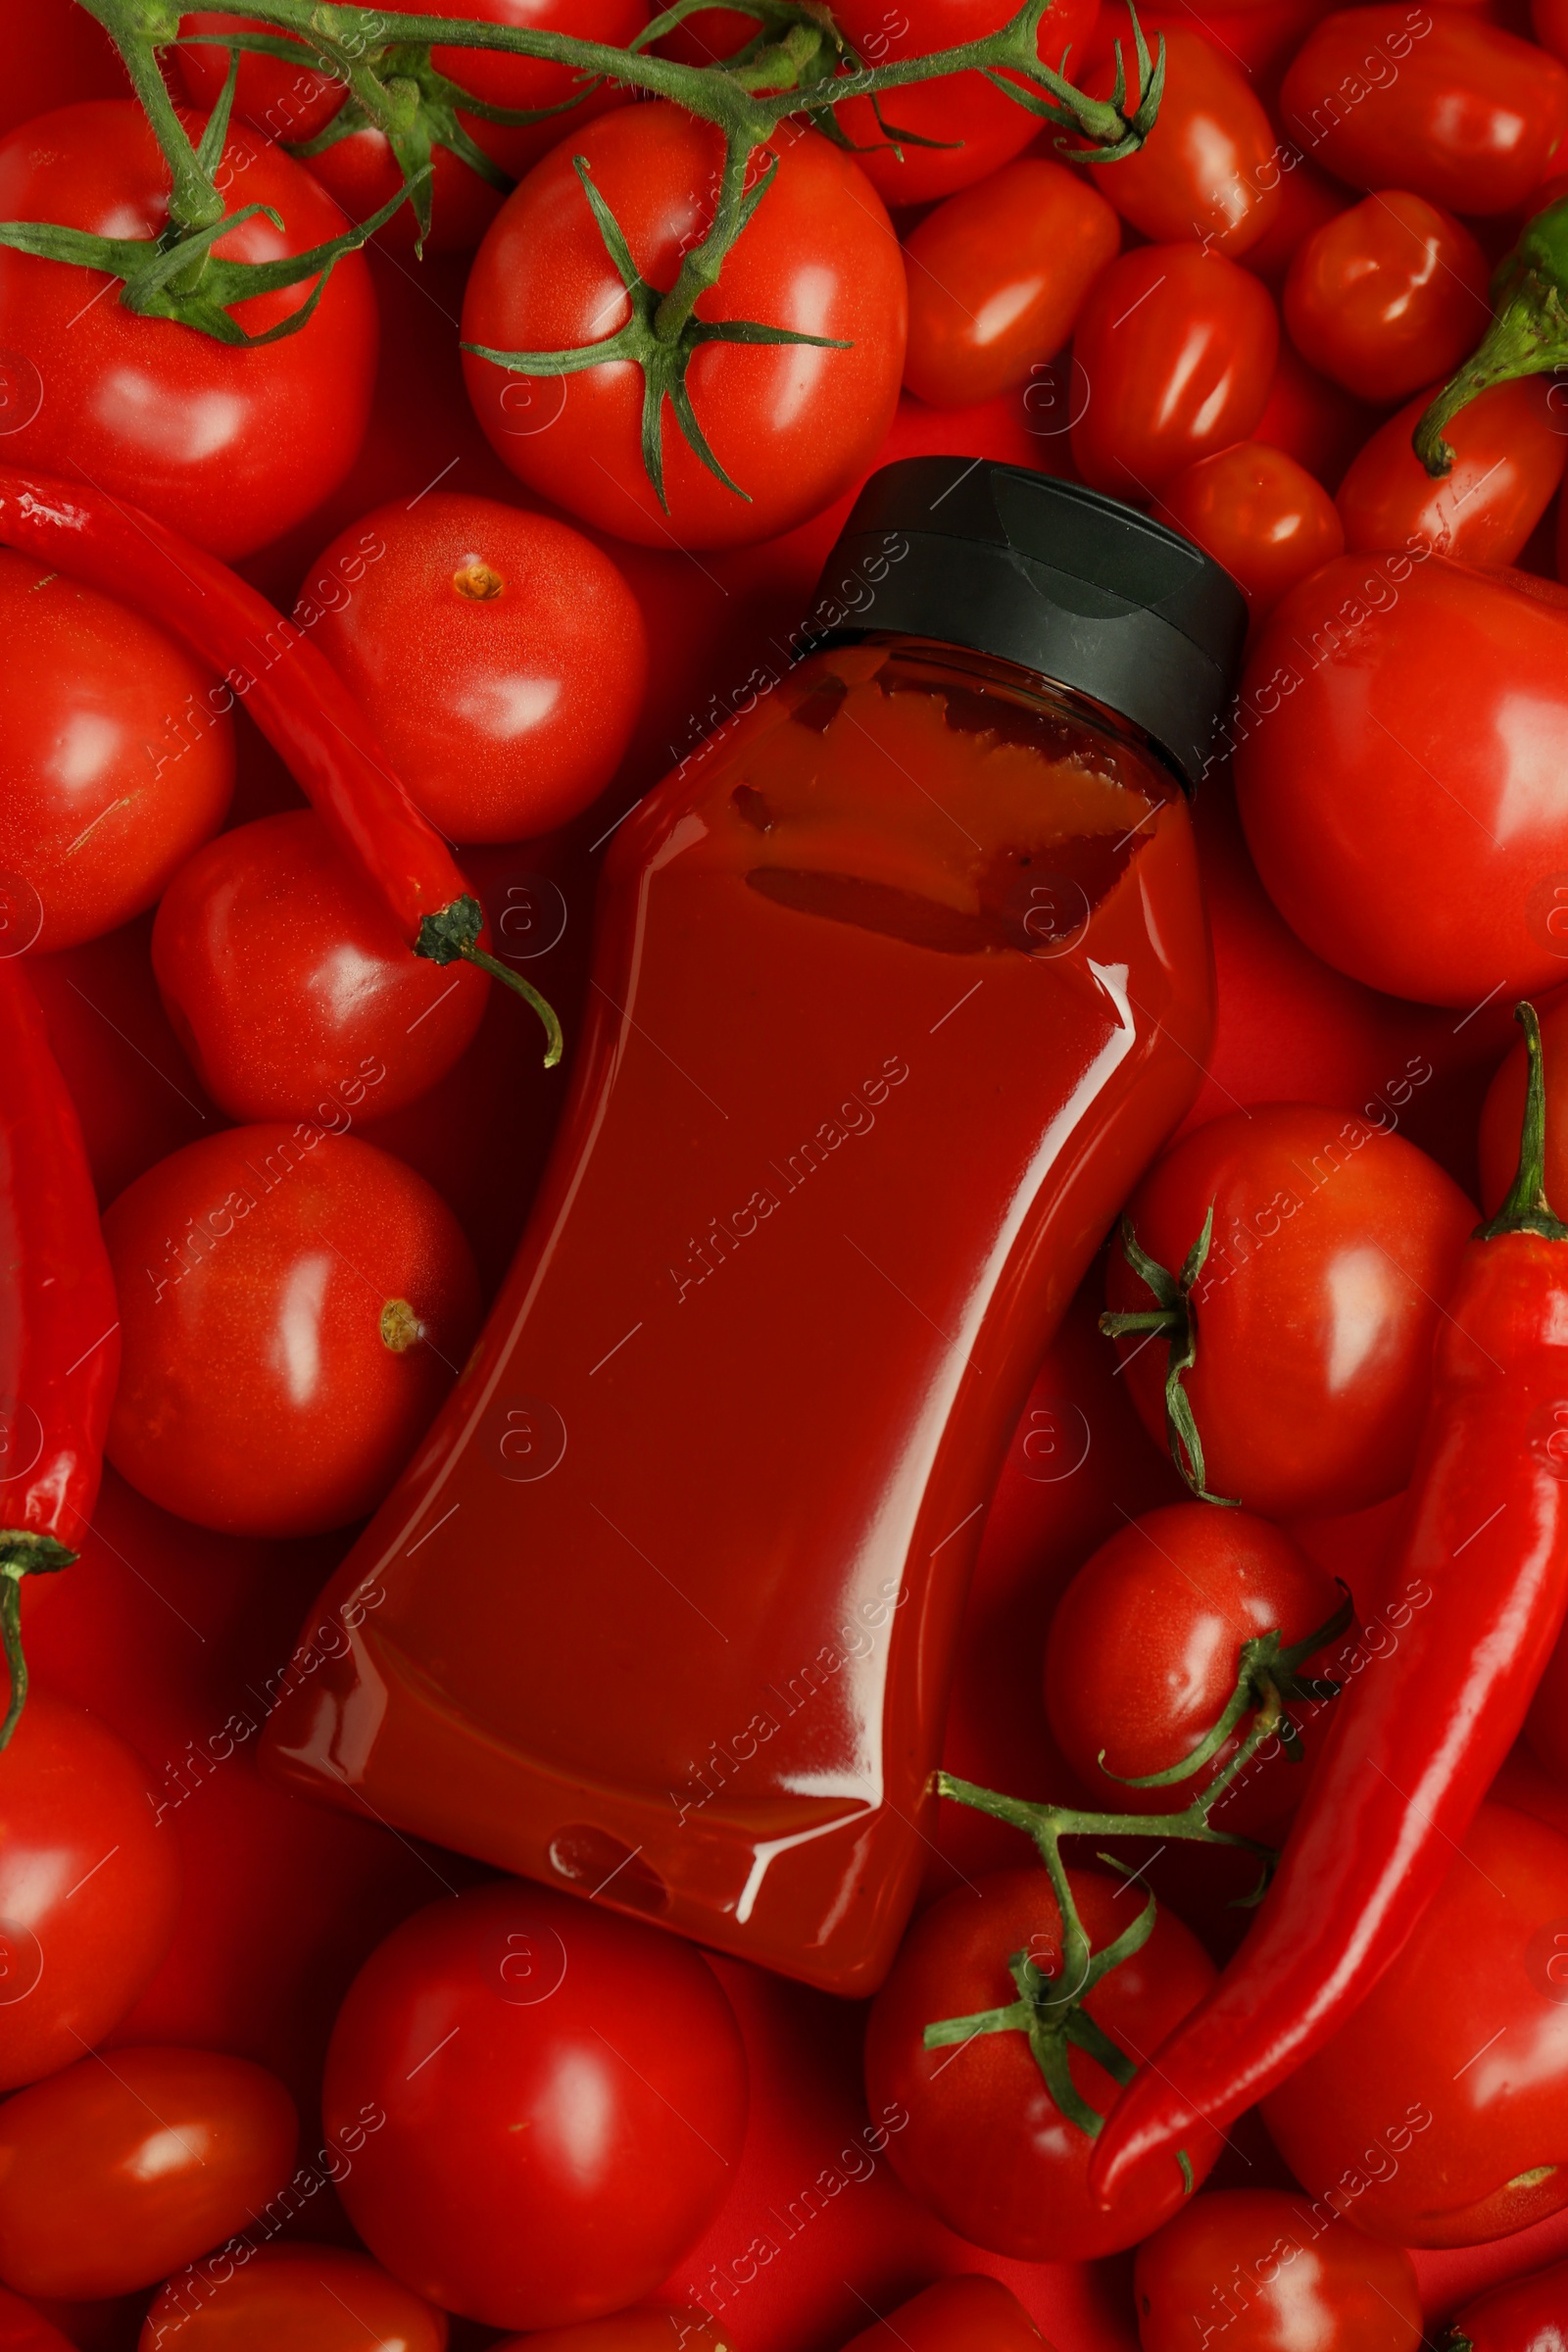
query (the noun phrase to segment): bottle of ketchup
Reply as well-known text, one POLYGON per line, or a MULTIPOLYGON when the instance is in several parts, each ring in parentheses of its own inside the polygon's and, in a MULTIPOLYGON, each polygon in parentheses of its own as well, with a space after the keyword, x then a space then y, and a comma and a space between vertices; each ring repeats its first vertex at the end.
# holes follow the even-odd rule
POLYGON ((270 1772, 289 1785, 844 1994, 870 1993, 883 1978, 917 1890, 956 1627, 993 1487, 1044 1348, 1118 1207, 1192 1101, 1210 1037, 1212 971, 1188 806, 1246 629, 1245 603, 1226 573, 1174 533, 1088 489, 991 462, 934 457, 893 465, 867 483, 831 559, 808 626, 815 651, 647 797, 616 834, 601 885, 589 1014, 554 1152, 513 1269, 450 1403, 313 1614, 265 1744, 270 1772))

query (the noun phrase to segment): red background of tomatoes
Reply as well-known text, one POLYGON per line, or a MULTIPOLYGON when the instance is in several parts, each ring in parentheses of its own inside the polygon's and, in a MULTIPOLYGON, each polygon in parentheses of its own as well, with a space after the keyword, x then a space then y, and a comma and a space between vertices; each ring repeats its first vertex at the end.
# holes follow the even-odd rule
MULTIPOLYGON (((260 1689, 293 1645, 301 1616, 347 1541, 227 1542, 163 1515, 108 1474, 93 1542, 71 1575, 28 1592, 30 1652, 39 1685, 90 1706, 134 1745, 171 1800, 188 1885, 176 1941, 157 1981, 110 2041, 178 2041, 229 2050, 276 2069, 300 2100, 309 2161, 325 2038, 347 1982, 384 1933, 443 1888, 482 1875, 462 1861, 278 1793, 256 1775, 253 1738, 205 1772, 189 1762, 236 1712, 261 1723, 260 1689)), ((1434 1069, 1400 1114, 1401 1128, 1474 1193, 1479 1100, 1512 1031, 1496 1005, 1468 1016, 1379 997, 1319 964, 1277 918, 1250 870, 1223 776, 1205 785, 1197 809, 1220 979, 1218 1042, 1194 1120, 1259 1099, 1310 1099, 1361 1112, 1419 1056, 1434 1069)), ((1053 1484, 1027 1476, 1020 1432, 994 1503, 962 1639, 945 1759, 960 1775, 1030 1794, 1062 1789, 1039 1699, 1039 1660, 1054 1594, 1127 1511, 1177 1497, 1173 1477, 1112 1380, 1112 1350, 1094 1332, 1098 1268, 1040 1375, 1034 1405, 1069 1396, 1085 1415, 1091 1443, 1078 1469, 1053 1484)), ((571 1024, 591 924, 592 842, 713 717, 710 697, 741 689, 796 619, 847 504, 773 545, 698 561, 612 545, 643 604, 653 644, 651 702, 621 778, 568 837, 533 852, 486 851, 469 861, 496 913, 518 876, 548 872, 564 895, 568 921, 560 945, 530 968, 571 1024)), ((828 2352, 934 2278, 974 2270, 1004 2278, 1063 2352, 1135 2352, 1130 2261, 1033 2269, 969 2249, 915 2206, 879 2158, 723 2307, 739 2352, 828 2352)), ((823 2173, 863 2169, 859 2010, 726 1961, 715 1962, 746 2031, 754 2076, 751 2135, 732 2198, 709 2236, 667 2284, 672 2299, 731 2262, 823 2173)), ((524 503, 471 418, 455 349, 463 266, 375 255, 384 387, 363 456, 345 487, 300 530, 243 566, 285 609, 310 559, 359 514, 431 483, 524 503)), ((55 1043, 80 1108, 104 1200, 157 1158, 220 1124, 163 1016, 150 976, 146 923, 35 965, 55 1043)), ((473 1048, 433 1098, 358 1131, 403 1153, 439 1187, 468 1228, 488 1286, 504 1271, 543 1155, 562 1082, 540 1072, 530 1014, 497 996, 473 1048), (462 1104, 466 1125, 431 1111, 462 1104)), ((114 94, 121 85, 94 27, 68 0, 30 0, 15 38, 0 127, 75 97, 114 94)), ((956 449, 1058 469, 1066 440, 1035 437, 1016 395, 969 412, 933 412, 906 398, 884 456, 956 449)), ((1480 2287, 1568 2253, 1568 2211, 1521 2237, 1467 2252, 1417 2256, 1431 2324, 1480 2287)), ((1320 0, 1265 0, 1212 27, 1269 90, 1320 0)), ((949 1809, 927 1877, 930 1896, 1024 1855, 1002 1826, 949 1809)), ((1296 1531, 1373 1606, 1388 1504, 1356 1520, 1296 1531)), ((295 804, 294 789, 256 736, 243 731, 235 820, 295 804)), ((52 2314, 87 2352, 132 2346, 144 2297, 52 2314)), ((1214 2180, 1239 2187, 1285 2181, 1260 2131, 1249 2123, 1214 2180)), ((309 2234, 350 2238, 329 2189, 308 2215, 309 2234)), ((455 2346, 495 2340, 460 2325, 455 2346)))

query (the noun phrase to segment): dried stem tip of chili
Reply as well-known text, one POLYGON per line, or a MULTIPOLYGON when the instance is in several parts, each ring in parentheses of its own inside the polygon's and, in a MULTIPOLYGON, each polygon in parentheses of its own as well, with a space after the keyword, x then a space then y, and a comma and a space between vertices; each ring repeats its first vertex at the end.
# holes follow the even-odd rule
POLYGON ((0 1729, 0 1750, 9 1743, 24 1707, 29 1678, 21 1636, 21 1582, 28 1575, 55 1573, 73 1564, 79 1555, 51 1537, 27 1531, 0 1530, 0 1639, 10 1685, 9 1704, 0 1729))
POLYGON ((551 1004, 531 984, 477 944, 484 919, 478 901, 465 894, 421 921, 415 952, 441 966, 461 957, 475 964, 527 1001, 546 1029, 547 1043, 544 1067, 554 1067, 562 1057, 564 1041, 560 1020, 551 1004))
POLYGON ((1503 382, 1568 366, 1568 198, 1560 198, 1530 220, 1510 254, 1500 264, 1493 279, 1494 319, 1477 350, 1453 374, 1421 416, 1412 437, 1412 447, 1431 476, 1446 476, 1454 463, 1454 450, 1443 436, 1445 426, 1479 394, 1503 382))

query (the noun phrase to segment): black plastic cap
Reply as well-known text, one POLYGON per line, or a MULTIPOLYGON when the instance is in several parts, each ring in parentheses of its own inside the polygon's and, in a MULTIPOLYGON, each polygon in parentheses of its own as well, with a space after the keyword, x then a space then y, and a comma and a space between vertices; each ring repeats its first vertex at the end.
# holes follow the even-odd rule
POLYGON ((902 460, 875 472, 863 488, 822 574, 806 632, 814 646, 886 631, 941 641, 1004 659, 1097 701, 1141 729, 1191 788, 1203 772, 1220 716, 1228 703, 1248 625, 1247 601, 1229 573, 1188 540, 1128 506, 1079 485, 1017 466, 957 456, 902 460))

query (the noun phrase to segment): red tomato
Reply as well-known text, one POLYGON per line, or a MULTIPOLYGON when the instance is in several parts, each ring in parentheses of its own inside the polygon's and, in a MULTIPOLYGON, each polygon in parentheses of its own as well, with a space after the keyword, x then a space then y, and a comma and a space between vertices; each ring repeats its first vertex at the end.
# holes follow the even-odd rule
MULTIPOLYGON (((858 481, 879 448, 895 411, 904 360, 906 304, 902 257, 884 209, 854 161, 817 134, 787 125, 776 137, 777 176, 696 314, 702 320, 750 319, 847 341, 849 350, 710 343, 696 352, 687 380, 695 414, 716 457, 742 493, 724 487, 688 446, 666 402, 662 428, 667 516, 647 478, 641 451, 642 368, 617 362, 561 379, 519 377, 466 353, 467 386, 482 426, 510 470, 551 499, 618 536, 653 545, 732 546, 769 539, 818 512, 858 481)), ((629 300, 600 235, 571 159, 586 156, 596 187, 620 224, 645 281, 665 289, 675 282, 683 250, 707 231, 721 146, 718 130, 662 101, 607 115, 545 160, 508 201, 475 259, 464 304, 463 340, 504 350, 555 350, 603 340, 628 318, 629 300)))
POLYGON ((1495 1804, 1483 1804, 1443 1886, 1398 1956, 1334 2036, 1264 2102, 1263 2115, 1275 2143, 1309 2195, 1332 2203, 1372 2235, 1407 2246, 1469 2246, 1512 2233, 1568 2205, 1568 2005, 1563 1961, 1568 1948, 1568 1842, 1548 1827, 1495 1804))
MULTIPOLYGON (((234 116, 267 138, 287 143, 310 140, 339 111, 346 93, 344 83, 304 64, 304 43, 297 43, 303 61, 298 64, 263 54, 241 52, 233 103, 234 116)), ((185 39, 173 50, 190 100, 205 112, 215 106, 227 78, 230 52, 214 42, 185 39)), ((262 20, 223 12, 196 11, 182 15, 180 28, 184 35, 249 31, 292 39, 262 20)))
POLYGON ((1266 408, 1253 430, 1253 438, 1288 453, 1331 492, 1378 423, 1378 413, 1353 399, 1343 388, 1308 368, 1289 340, 1282 340, 1277 368, 1266 408))
POLYGON ((1485 565, 1510 564, 1519 556, 1559 486, 1568 448, 1547 381, 1536 376, 1509 380, 1483 392, 1444 427, 1455 457, 1448 475, 1432 478, 1414 453, 1411 436, 1437 386, 1426 389, 1380 427, 1353 461, 1340 487, 1337 502, 1348 550, 1408 548, 1420 543, 1456 561, 1485 565))
POLYGON ((273 2076, 248 2061, 213 2052, 170 2047, 117 2048, 111 2061, 92 2055, 12 2097, 0 2109, 0 2278, 24 2295, 95 2301, 143 2287, 254 2222, 289 2177, 296 2149, 297 2120, 291 2098, 273 2076))
POLYGON ((1409 8, 1403 0, 1386 0, 1386 4, 1332 14, 1312 29, 1284 78, 1280 105, 1286 130, 1332 173, 1360 187, 1409 189, 1456 213, 1487 216, 1515 210, 1552 169, 1568 130, 1568 73, 1553 57, 1484 19, 1478 10, 1440 5, 1409 8))
POLYGON ((1458 2352, 1466 2343, 1472 2352, 1562 2352, 1564 2315, 1568 2313, 1568 2263, 1560 2263, 1521 2278, 1509 2280, 1471 2300, 1456 2314, 1443 2341, 1448 2352, 1458 2352))
POLYGON ((333 1126, 349 1112, 377 1117, 425 1094, 462 1054, 479 1027, 489 987, 485 973, 464 962, 444 969, 413 955, 375 887, 344 857, 313 810, 291 810, 225 832, 190 858, 165 893, 152 933, 153 965, 169 1016, 209 1095, 235 1120, 300 1118, 333 1126))
POLYGON ((908 389, 934 406, 972 406, 1026 381, 1034 363, 1054 359, 1068 339, 1088 290, 1119 250, 1120 227, 1116 215, 1098 190, 1055 162, 1025 157, 937 206, 908 235, 905 247, 908 291, 908 334, 904 374, 908 389))
POLYGON ((74 0, 30 0, 26 8, 12 12, 7 26, 4 85, 0 89, 0 132, 63 104, 83 99, 123 97, 128 86, 125 69, 103 27, 74 0))
POLYGON ((322 2244, 247 2247, 234 2263, 194 2268, 169 2280, 151 2302, 139 2338, 140 2352, 444 2352, 449 2334, 447 2319, 362 2254, 322 2244))
MULTIPOLYGON (((1183 1382, 1202 1446, 1207 1491, 1273 1517, 1349 1513, 1399 1491, 1408 1478, 1424 1419, 1433 1336, 1477 1212, 1450 1178, 1427 1155, 1387 1128, 1331 1108, 1265 1102, 1210 1121, 1188 1134, 1144 1177, 1125 1211, 1141 1250, 1167 1269, 1180 1269, 1213 1205, 1212 1245, 1191 1294, 1198 1352, 1183 1382)), ((1151 1436, 1166 1446, 1166 1347, 1160 1339, 1142 1347, 1131 1337, 1118 1341, 1127 1387, 1151 1436)), ((1106 1302, 1115 1311, 1148 1311, 1152 1294, 1113 1242, 1107 1270, 1106 1302)), ((1403 1100, 1431 1067, 1412 1062, 1403 1100)))
POLYGON ((624 2310, 612 2316, 513 2337, 494 2347, 494 2352, 739 2352, 732 2330, 705 2310, 690 2308, 680 2310, 645 2305, 624 2310))
POLYGON ((708 1964, 689 1943, 566 1896, 505 1879, 426 1907, 385 1939, 359 1974, 340 2011, 327 2058, 322 2106, 326 2132, 372 2100, 388 2115, 339 2185, 352 2222, 379 2260, 434 2302, 496 2327, 533 2328, 597 2317, 648 2294, 700 2237, 732 2185, 744 2136, 747 2101, 746 2058, 734 2013, 708 1964))
MULTIPOLYGON (((960 2046, 924 2049, 926 2025, 1009 2005, 1018 1997, 1008 1961, 1025 1950, 1048 1978, 1061 1970, 1059 1914, 1043 1867, 992 1874, 932 1905, 912 1926, 871 2011, 865 2046, 866 2090, 872 2119, 907 2118, 888 2137, 887 2157, 910 2193, 969 2242, 1026 2262, 1092 2260, 1135 2243, 1180 2205, 1186 2192, 1174 2158, 1164 2181, 1141 2176, 1133 2194, 1103 2212, 1088 2192, 1087 2170, 1092 2141, 1052 2100, 1024 2034, 1014 2031, 977 2034, 960 2046)), ((1140 2060, 1154 2049, 1208 1990, 1216 1972, 1193 1935, 1163 1909, 1142 1950, 1107 1974, 1082 2006, 1122 2051, 1140 2060)), ((1120 1887, 1102 1873, 1072 1870, 1068 1881, 1092 1946, 1101 1950, 1133 1924, 1148 1899, 1136 1880, 1120 1887)), ((1116 2095, 1116 2084, 1100 2064, 1074 2045, 1068 2059, 1073 2085, 1103 2115, 1116 2095)), ((1196 2180, 1204 2178, 1222 2143, 1206 2130, 1186 2147, 1196 2180)))
POLYGON ((1283 298, 1286 323, 1293 339, 1312 365, 1367 402, 1385 403, 1403 398, 1424 384, 1445 378, 1479 342, 1491 320, 1487 258, 1473 236, 1449 214, 1418 195, 1395 188, 1370 196, 1309 234, 1292 263, 1283 298))
MULTIPOLYGON (((1020 153, 1040 134, 1041 121, 976 71, 886 92, 880 101, 881 125, 869 99, 851 100, 835 110, 844 132, 862 152, 858 159, 874 186, 890 206, 921 204, 972 185, 1020 153), (907 144, 895 153, 899 131, 915 134, 936 144, 907 144)), ((864 63, 877 66, 956 46, 999 30, 1013 13, 1005 0, 843 0, 834 10, 835 23, 864 63)), ((1099 15, 1099 0, 1051 0, 1038 28, 1037 55, 1054 69, 1072 74, 1081 65, 1099 15)))
POLYGON ((146 1772, 131 1750, 92 1716, 35 1690, 7 1752, 0 1783, 0 2088, 8 2089, 51 2074, 96 2044, 127 2012, 150 1982, 172 1940, 179 1905, 180 1860, 173 1833, 160 1827, 146 1772))
POLYGON ((1051 2352, 1021 2305, 1002 2281, 987 2276, 965 2274, 943 2278, 856 2335, 843 2352, 893 2352, 896 2346, 906 2352, 1051 2352))
MULTIPOLYGON (((731 58, 760 32, 760 20, 732 8, 712 7, 697 10, 655 44, 656 52, 682 62, 702 66, 731 58)), ((647 13, 650 22, 664 11, 651 0, 647 13)))
MULTIPOLYGON (((306 327, 261 349, 237 349, 160 318, 136 318, 122 305, 104 274, 0 248, 0 343, 27 363, 36 380, 38 407, 30 422, 7 437, 8 463, 90 478, 225 558, 241 556, 278 536, 320 503, 348 472, 365 437, 375 368, 378 324, 367 263, 358 253, 340 260, 306 327)), ((156 235, 166 225, 170 173, 138 104, 130 101, 74 105, 24 126, 0 143, 0 219, 55 221, 115 236, 156 235)), ((292 255, 341 233, 344 217, 306 170, 242 126, 232 125, 220 169, 230 203, 270 206, 284 220, 281 231, 262 213, 218 240, 214 252, 230 260, 263 262, 292 255)), ((262 333, 300 311, 313 293, 310 282, 241 303, 234 317, 247 333, 262 333)))
POLYGON ((1142 2352, 1189 2352, 1223 2328, 1227 2352, 1416 2352, 1424 2343, 1419 2286, 1406 2252, 1367 2237, 1344 2220, 1310 2206, 1306 2199, 1271 2190, 1233 2190, 1202 2194, 1168 2222, 1139 2249, 1133 2274, 1142 2352))
POLYGON ((1531 0, 1530 16, 1535 38, 1558 60, 1568 62, 1568 0, 1531 0))
POLYGON ((1241 442, 1183 470, 1168 485, 1154 509, 1158 516, 1193 539, 1230 571, 1247 594, 1254 620, 1262 618, 1291 588, 1344 549, 1344 534, 1336 505, 1322 485, 1288 454, 1259 440, 1241 442))
MULTIPOLYGON (((1045 1706, 1056 1742, 1094 1806, 1103 1811, 1174 1812, 1184 1809, 1231 1759, 1255 1721, 1250 1712, 1208 1764, 1169 1786, 1133 1789, 1126 1781, 1167 1770, 1192 1753, 1222 1716, 1235 1690, 1243 1643, 1275 1630, 1284 1649, 1307 1639, 1333 1619, 1344 1597, 1335 1582, 1279 1530, 1250 1512, 1184 1502, 1133 1519, 1097 1551, 1069 1584, 1053 1616, 1045 1659, 1045 1706)), ((1305 1778, 1275 1741, 1261 1748, 1250 1769, 1219 1800, 1211 1816, 1217 1828, 1262 1838, 1291 1816, 1305 1778)), ((1296 1702, 1288 1711, 1299 1724, 1318 1713, 1312 1702, 1296 1702)), ((1308 1675, 1333 1673, 1327 1652, 1299 1670, 1308 1675)))
POLYGON ((28 2304, 0 2287, 0 2341, 8 2352, 74 2352, 74 2348, 65 2336, 28 2304))
POLYGON ((1149 245, 1124 254, 1098 278, 1085 303, 1074 339, 1074 369, 1081 369, 1084 407, 1071 431, 1072 456, 1089 485, 1136 501, 1150 502, 1184 467, 1250 434, 1265 407, 1278 352, 1278 323, 1273 302, 1260 282, 1224 257, 1188 244, 1149 245))
POLYGON ((1568 756, 1568 600, 1551 583, 1488 571, 1417 553, 1344 556, 1293 592, 1267 622, 1243 675, 1234 768, 1239 808, 1257 869, 1279 911, 1309 947, 1333 966, 1391 994, 1467 1008, 1499 994, 1508 1000, 1562 979, 1561 943, 1551 930, 1568 862, 1568 811, 1550 780, 1568 756))
POLYGON ((433 492, 409 512, 402 500, 377 510, 327 547, 302 592, 295 618, 316 628, 318 644, 366 709, 402 783, 439 831, 461 842, 515 841, 553 831, 585 808, 616 771, 639 714, 649 674, 647 635, 638 603, 614 563, 582 535, 557 520, 480 498, 433 492), (381 551, 349 595, 338 584, 342 562, 371 539, 381 551))
POLYGON ((60 950, 115 929, 153 903, 183 859, 223 822, 235 777, 230 692, 211 679, 183 649, 124 605, 0 548, 0 638, 7 651, 0 672, 0 931, 6 953, 60 950))
POLYGON ((1307 237, 1346 209, 1346 191, 1289 147, 1281 160, 1280 200, 1261 235, 1247 251, 1247 267, 1278 291, 1299 247, 1307 237))
MULTIPOLYGON (((1240 69, 1202 34, 1178 24, 1165 28, 1166 81, 1155 126, 1142 150, 1102 170, 1098 182, 1119 215, 1155 241, 1190 239, 1236 257, 1259 242, 1281 208, 1281 147, 1262 105, 1240 69)), ((1084 76, 1082 85, 1091 96, 1108 100, 1114 88, 1114 63, 1106 59, 1084 76)))
POLYGON ((235 1128, 184 1148, 139 1177, 108 1209, 103 1225, 122 1305, 122 1369, 105 1450, 124 1478, 167 1510, 223 1532, 277 1536, 318 1532, 360 1518, 381 1499, 456 1377, 479 1323, 479 1290, 470 1250, 451 1211, 422 1178, 376 1147, 307 1124, 235 1128))

